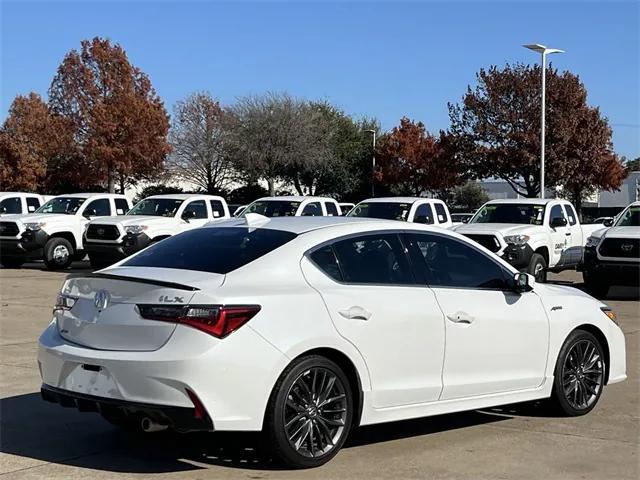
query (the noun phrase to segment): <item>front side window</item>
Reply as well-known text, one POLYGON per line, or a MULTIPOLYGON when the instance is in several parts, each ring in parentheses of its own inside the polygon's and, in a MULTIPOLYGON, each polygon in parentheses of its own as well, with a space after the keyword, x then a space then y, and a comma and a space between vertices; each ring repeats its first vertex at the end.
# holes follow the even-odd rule
POLYGON ((443 204, 439 203, 435 203, 435 208, 439 224, 440 223, 445 223, 449 220, 448 217, 446 210, 443 204))
POLYGON ((485 204, 472 218, 468 223, 495 223, 518 224, 543 225, 545 205, 525 204, 519 204, 497 203, 495 204, 485 204))
POLYGON ((335 203, 331 202, 325 202, 326 211, 328 216, 339 216, 338 210, 335 203))
POLYGON ((56 197, 47 202, 38 209, 35 213, 50 214, 65 214, 74 215, 86 200, 86 198, 72 197, 56 197))
POLYGON ((201 271, 220 274, 226 274, 243 266, 259 258, 280 247, 295 238, 296 234, 290 232, 263 228, 253 229, 242 227, 210 228, 205 227, 190 230, 184 233, 173 236, 155 244, 125 262, 123 266, 157 267, 201 271))
POLYGON ((125 215, 129 210, 129 206, 127 200, 120 198, 115 198, 116 215, 125 215))
POLYGON ((430 224, 434 224, 433 215, 431 206, 427 203, 423 203, 417 207, 416 212, 414 216, 414 223, 430 224))
POLYGON ((393 285, 405 285, 415 283, 406 257, 398 236, 394 234, 370 234, 347 239, 333 243, 333 249, 339 263, 343 281, 349 283, 393 285))
POLYGON ((349 212, 347 216, 352 217, 363 217, 406 221, 412 205, 411 203, 389 202, 372 202, 368 203, 360 203, 349 212))
POLYGON ((13 214, 17 214, 22 213, 21 201, 19 197, 11 197, 3 199, 0 203, 0 213, 13 214))
POLYGON ((205 201, 203 200, 191 201, 186 207, 182 215, 182 218, 187 219, 204 219, 208 218, 205 201))
POLYGON ((249 213, 259 214, 268 217, 272 217, 295 216, 301 202, 281 200, 257 200, 248 206, 242 213, 242 215, 249 213))
POLYGON ((631 206, 621 214, 615 225, 616 226, 626 227, 633 226, 637 227, 640 226, 640 205, 638 206, 631 206))
POLYGON ((90 202, 85 209, 83 213, 84 217, 105 216, 110 216, 110 204, 109 199, 98 199, 90 202))
POLYGON ((506 275, 499 265, 484 254, 472 247, 458 240, 439 235, 425 234, 404 234, 404 240, 410 255, 416 276, 421 282, 433 287, 475 288, 488 289, 506 289, 506 275))
POLYGON ((319 202, 309 202, 304 208, 301 214, 301 216, 322 216, 322 210, 321 206, 319 202))
POLYGON ((184 200, 168 198, 148 198, 137 203, 126 215, 147 216, 155 216, 174 217, 184 200))
POLYGON ((27 197, 26 199, 28 212, 31 213, 35 212, 39 207, 40 206, 40 202, 38 198, 34 197, 27 197))
POLYGON ((554 224, 554 221, 565 219, 564 213, 562 208, 560 205, 556 205, 551 208, 550 215, 549 224, 552 225, 554 224))

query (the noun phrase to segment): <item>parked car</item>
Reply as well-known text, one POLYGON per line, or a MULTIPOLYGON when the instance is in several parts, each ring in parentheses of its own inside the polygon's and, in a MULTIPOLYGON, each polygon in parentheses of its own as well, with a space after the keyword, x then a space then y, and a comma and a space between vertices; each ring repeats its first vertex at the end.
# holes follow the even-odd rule
POLYGON ((453 225, 459 225, 467 223, 472 218, 474 214, 472 213, 453 213, 451 214, 453 225))
POLYGON ((91 219, 125 213, 132 206, 125 195, 101 193, 78 193, 57 196, 45 203, 32 214, 3 216, 0 222, 0 262, 6 267, 19 267, 28 260, 43 259, 47 268, 55 270, 68 268, 74 259, 82 259, 85 255, 83 240, 84 229, 91 219))
POLYGON ((148 197, 140 201, 125 215, 102 218, 89 223, 85 233, 85 247, 93 268, 104 268, 154 243, 181 232, 202 226, 210 221, 230 218, 228 206, 222 197, 196 194, 167 194, 148 197))
POLYGON ((346 217, 265 220, 252 216, 194 229, 160 242, 112 267, 66 280, 54 308, 54 319, 40 336, 38 355, 44 400, 99 413, 116 425, 148 431, 171 429, 178 431, 264 431, 275 457, 294 467, 315 467, 328 461, 339 451, 353 427, 547 398, 562 415, 584 415, 595 407, 606 385, 625 380, 625 338, 608 306, 580 291, 566 286, 540 284, 467 238, 441 228, 391 221, 346 217))
POLYGON ((240 205, 233 209, 233 211, 232 216, 235 217, 241 216, 242 212, 246 209, 247 205, 240 205))
POLYGON ((355 204, 353 203, 344 202, 338 204, 340 207, 342 214, 343 215, 347 215, 349 211, 355 207, 355 204))
POLYGON ((501 257, 517 268, 535 276, 538 282, 546 281, 547 271, 557 272, 568 269, 574 269, 582 260, 586 239, 601 225, 581 225, 572 203, 565 200, 551 199, 502 199, 486 202, 466 224, 454 227, 455 231, 470 238, 501 257))
POLYGON ((640 286, 640 202, 633 202, 617 217, 615 224, 609 224, 610 228, 605 228, 594 231, 587 240, 583 263, 580 266, 586 286, 589 292, 599 297, 605 297, 612 285, 635 286, 640 286))
POLYGON ((382 197, 367 199, 357 204, 348 214, 349 217, 362 217, 395 220, 426 224, 431 224, 446 228, 453 226, 448 207, 442 200, 418 197, 382 197))
POLYGON ((0 192, 0 217, 7 215, 33 213, 44 203, 44 197, 38 194, 21 192, 0 192))
POLYGON ((602 224, 606 226, 610 226, 613 224, 614 218, 615 217, 597 217, 593 222, 593 224, 602 224))
POLYGON ((264 197, 254 201, 245 208, 239 215, 242 216, 248 213, 258 214, 267 217, 300 216, 340 216, 342 212, 336 200, 327 197, 309 196, 279 196, 277 197, 264 197))

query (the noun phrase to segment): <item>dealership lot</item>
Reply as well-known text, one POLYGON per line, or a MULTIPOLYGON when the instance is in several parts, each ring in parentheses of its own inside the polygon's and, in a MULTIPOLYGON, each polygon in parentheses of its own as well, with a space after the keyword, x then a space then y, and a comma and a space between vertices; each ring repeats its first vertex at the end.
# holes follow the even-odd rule
MULTIPOLYGON (((318 469, 306 471, 281 471, 260 457, 258 437, 251 434, 198 434, 183 436, 168 434, 142 435, 124 433, 106 423, 96 414, 82 413, 43 402, 39 396, 40 381, 35 359, 37 338, 48 322, 55 296, 66 273, 43 271, 41 264, 30 264, 19 270, 0 270, 0 474, 4 478, 122 478, 129 476, 156 478, 530 478, 638 478, 640 471, 640 410, 639 357, 640 303, 633 291, 613 288, 608 303, 617 311, 627 342, 628 381, 608 387, 593 413, 581 418, 552 418, 538 405, 522 405, 442 416, 363 428, 355 432, 345 449, 330 463, 318 469)), ((579 274, 567 272, 551 276, 553 281, 568 284, 582 281, 579 274)), ((86 264, 76 263, 74 271, 86 270, 86 264)))

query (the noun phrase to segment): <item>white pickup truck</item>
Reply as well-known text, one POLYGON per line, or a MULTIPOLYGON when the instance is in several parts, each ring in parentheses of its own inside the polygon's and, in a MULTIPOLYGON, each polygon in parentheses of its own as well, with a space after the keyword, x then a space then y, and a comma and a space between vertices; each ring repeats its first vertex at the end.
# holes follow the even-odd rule
POLYGON ((160 241, 171 236, 203 225, 211 221, 230 218, 228 206, 223 197, 197 194, 167 194, 147 197, 136 204, 126 215, 109 217, 90 222, 85 233, 84 244, 93 268, 104 268, 146 247, 152 243, 160 241))
POLYGON ((581 225, 573 205, 566 200, 554 199, 505 199, 490 201, 484 204, 467 223, 452 228, 457 232, 474 240, 484 247, 500 256, 516 268, 534 275, 537 281, 545 282, 547 271, 557 272, 568 269, 575 269, 582 260, 586 239, 602 225, 581 225))
POLYGON ((258 214, 267 217, 298 216, 340 216, 342 213, 337 201, 331 198, 316 196, 278 196, 276 197, 264 197, 256 200, 247 206, 239 215, 240 216, 250 213, 258 214))
POLYGON ((347 216, 354 217, 364 217, 395 220, 426 224, 435 225, 445 228, 449 228, 453 225, 450 212, 446 205, 442 200, 422 197, 381 197, 363 200, 350 210, 347 216))
POLYGON ((38 194, 21 192, 0 192, 0 216, 3 216, 13 214, 23 214, 35 212, 45 201, 44 197, 38 194))
POLYGON ((613 220, 606 221, 604 225, 611 228, 601 228, 592 233, 587 240, 583 262, 578 269, 582 271, 587 290, 594 295, 603 298, 608 294, 610 286, 615 285, 632 286, 637 287, 640 283, 640 200, 629 205, 613 220))
POLYGON ((99 217, 124 214, 131 206, 130 201, 123 195, 103 193, 79 193, 56 196, 47 202, 31 214, 21 214, 7 215, 0 218, 0 262, 6 267, 18 267, 29 260, 43 259, 49 269, 63 269, 69 267, 74 259, 82 259, 85 254, 83 247, 83 232, 87 223, 92 219, 99 217))

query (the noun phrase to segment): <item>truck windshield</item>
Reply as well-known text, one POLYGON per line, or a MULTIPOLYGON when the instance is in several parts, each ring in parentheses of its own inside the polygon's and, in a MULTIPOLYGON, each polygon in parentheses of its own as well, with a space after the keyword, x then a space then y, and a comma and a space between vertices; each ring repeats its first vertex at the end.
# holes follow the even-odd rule
POLYGON ((363 217, 385 219, 406 221, 409 212, 411 208, 412 203, 388 202, 373 202, 369 203, 361 203, 357 205, 348 213, 347 217, 363 217))
POLYGON ((543 225, 545 205, 531 204, 516 204, 499 203, 497 204, 488 204, 483 206, 468 223, 493 223, 516 224, 543 225))
POLYGON ((244 210, 242 211, 242 215, 249 213, 259 214, 268 217, 274 217, 295 216, 296 213, 301 203, 297 201, 275 200, 257 200, 251 204, 244 210))
POLYGON ((145 199, 137 203, 127 214, 128 216, 135 215, 156 216, 173 217, 184 200, 167 198, 151 198, 149 199, 145 199))
POLYGON ((632 206, 627 209, 620 217, 615 224, 615 226, 622 226, 627 227, 632 226, 636 227, 640 226, 640 206, 632 206))
POLYGON ((56 197, 47 202, 35 211, 35 213, 46 214, 65 214, 72 215, 76 213, 80 207, 86 200, 86 198, 72 197, 56 197))

